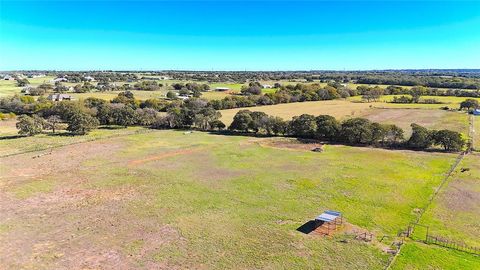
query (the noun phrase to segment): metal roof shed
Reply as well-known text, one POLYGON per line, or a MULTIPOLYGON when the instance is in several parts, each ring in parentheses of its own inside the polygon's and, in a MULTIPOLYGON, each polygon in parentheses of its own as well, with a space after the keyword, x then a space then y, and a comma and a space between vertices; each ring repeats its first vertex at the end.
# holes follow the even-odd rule
POLYGON ((325 229, 326 229, 325 235, 330 235, 330 231, 332 230, 336 230, 337 229, 337 225, 339 225, 343 224, 343 218, 341 212, 329 210, 327 210, 315 218, 315 221, 321 222, 323 223, 319 226, 321 227, 325 229), (333 228, 330 227, 332 226, 333 228))

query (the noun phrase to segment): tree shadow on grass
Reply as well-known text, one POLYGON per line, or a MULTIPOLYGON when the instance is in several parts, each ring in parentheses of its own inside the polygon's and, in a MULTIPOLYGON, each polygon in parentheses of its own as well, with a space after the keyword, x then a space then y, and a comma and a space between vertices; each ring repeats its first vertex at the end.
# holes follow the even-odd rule
POLYGON ((125 129, 125 127, 124 126, 120 126, 114 125, 112 126, 102 126, 98 127, 98 129, 111 130, 125 129))
POLYGON ((5 140, 16 139, 24 137, 27 137, 23 135, 10 135, 8 136, 0 136, 0 140, 5 140))
POLYGON ((296 230, 305 234, 309 234, 310 233, 316 229, 320 226, 321 226, 323 222, 318 221, 314 220, 309 220, 304 224, 297 228, 296 230))
POLYGON ((56 133, 48 133, 47 136, 58 137, 73 137, 76 135, 68 132, 62 132, 58 133, 58 132, 56 133))

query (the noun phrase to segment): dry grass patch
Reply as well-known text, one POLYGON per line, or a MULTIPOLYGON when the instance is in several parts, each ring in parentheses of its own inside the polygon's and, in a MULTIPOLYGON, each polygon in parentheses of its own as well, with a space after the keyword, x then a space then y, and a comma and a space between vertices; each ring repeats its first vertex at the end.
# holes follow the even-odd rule
POLYGON ((352 117, 364 115, 366 111, 371 110, 375 103, 355 103, 343 100, 333 100, 331 101, 320 101, 302 102, 282 104, 244 108, 229 109, 227 110, 221 110, 222 116, 221 120, 228 126, 233 120, 234 115, 241 110, 247 109, 253 111, 261 111, 274 116, 278 116, 286 120, 298 115, 305 114, 319 115, 324 114, 331 115, 337 118, 352 117))

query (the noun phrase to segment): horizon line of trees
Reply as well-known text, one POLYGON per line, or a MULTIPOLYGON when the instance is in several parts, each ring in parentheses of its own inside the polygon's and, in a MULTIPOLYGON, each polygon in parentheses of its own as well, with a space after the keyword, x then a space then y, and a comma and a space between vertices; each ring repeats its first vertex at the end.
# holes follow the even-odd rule
POLYGON ((461 133, 445 129, 441 130, 431 130, 414 123, 411 124, 412 132, 411 136, 406 140, 404 136, 405 133, 403 129, 393 124, 382 124, 371 121, 365 118, 352 118, 340 121, 329 115, 323 115, 315 116, 308 114, 293 117, 291 121, 286 121, 278 117, 270 116, 263 112, 244 110, 240 110, 234 117, 233 121, 228 129, 232 131, 257 134, 289 136, 306 139, 314 139, 338 143, 343 143, 353 145, 365 145, 378 147, 399 148, 404 148, 418 150, 426 150, 433 146, 441 146, 446 151, 461 151, 467 142, 462 137, 461 133))

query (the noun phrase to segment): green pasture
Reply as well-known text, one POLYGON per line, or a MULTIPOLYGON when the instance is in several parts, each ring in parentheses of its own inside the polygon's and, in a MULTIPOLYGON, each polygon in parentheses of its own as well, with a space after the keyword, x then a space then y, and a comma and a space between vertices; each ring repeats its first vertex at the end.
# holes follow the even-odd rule
MULTIPOLYGON (((465 157, 456 170, 450 179, 435 199, 432 204, 422 217, 419 223, 429 226, 429 234, 453 241, 463 244, 480 248, 480 219, 480 154, 472 154, 465 157)), ((413 236, 419 239, 425 239, 425 232, 421 231, 413 236)))
POLYGON ((409 241, 403 246, 400 254, 396 259, 393 265, 390 269, 395 270, 423 270, 427 269, 444 270, 457 270, 476 269, 480 269, 480 258, 477 256, 462 252, 431 245, 427 245, 422 243, 409 241))
MULTIPOLYGON (((8 231, 2 233, 2 240, 12 244, 33 245, 37 239, 49 239, 57 252, 66 255, 55 259, 46 258, 42 250, 37 251, 36 262, 51 268, 78 250, 115 250, 126 266, 139 269, 158 264, 171 268, 246 269, 347 269, 383 269, 390 257, 378 247, 341 235, 331 238, 327 238, 299 233, 296 229, 326 209, 340 210, 349 223, 375 233, 376 237, 394 235, 416 217, 414 209, 423 207, 455 159, 455 154, 429 153, 327 145, 323 153, 269 147, 263 143, 265 139, 248 137, 215 135, 202 132, 186 133, 179 131, 151 131, 58 148, 48 158, 55 161, 55 156, 65 152, 64 165, 69 163, 68 153, 81 160, 80 165, 71 168, 75 173, 73 177, 65 177, 65 173, 52 171, 48 176, 48 182, 37 184, 29 183, 38 179, 3 181, 0 192, 19 200, 19 214, 8 220, 8 231), (64 189, 93 195, 78 208, 73 208, 76 204, 54 203, 42 216, 28 213, 34 209, 22 209, 24 200, 35 201, 38 196, 58 196, 64 189), (82 238, 73 238, 66 247, 56 242, 72 234, 80 234, 82 238), (99 149, 100 144, 106 153, 96 151, 89 155, 81 154, 89 149, 99 149), (69 220, 68 224, 63 224, 61 233, 57 229, 61 220, 69 220), (25 237, 15 238, 19 233, 25 237)), ((11 148, 15 145, 34 145, 41 148, 70 143, 70 137, 51 137, 42 135, 38 137, 3 140, 11 148)), ((6 176, 16 174, 24 159, 30 160, 32 167, 43 159, 33 160, 24 155, 2 159, 2 164, 13 164, 3 170, 6 176)), ((17 252, 10 258, 33 258, 31 251, 17 252)))
POLYGON ((144 128, 136 127, 123 128, 119 127, 101 127, 92 131, 88 135, 80 136, 71 136, 68 132, 64 131, 57 132, 56 134, 46 133, 30 137, 22 136, 18 135, 18 131, 14 126, 15 121, 10 120, 2 122, 11 122, 7 125, 4 124, 0 125, 0 157, 19 153, 39 151, 71 144, 73 144, 110 137, 123 136, 140 132, 147 132, 150 130, 144 128))

